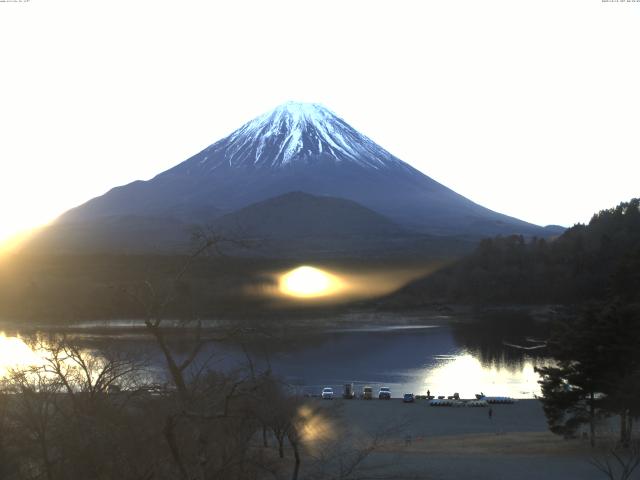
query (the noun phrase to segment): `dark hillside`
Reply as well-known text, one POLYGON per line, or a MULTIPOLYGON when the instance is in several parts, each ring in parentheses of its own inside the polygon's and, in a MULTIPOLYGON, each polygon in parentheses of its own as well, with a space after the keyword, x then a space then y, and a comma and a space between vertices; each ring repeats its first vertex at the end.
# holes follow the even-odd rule
POLYGON ((483 239, 471 255, 428 277, 417 280, 385 300, 383 304, 389 306, 416 306, 433 302, 520 304, 573 303, 613 296, 629 301, 640 300, 640 199, 632 199, 613 208, 602 211, 594 215, 588 225, 577 224, 555 240, 534 238, 527 242, 521 235, 483 239))

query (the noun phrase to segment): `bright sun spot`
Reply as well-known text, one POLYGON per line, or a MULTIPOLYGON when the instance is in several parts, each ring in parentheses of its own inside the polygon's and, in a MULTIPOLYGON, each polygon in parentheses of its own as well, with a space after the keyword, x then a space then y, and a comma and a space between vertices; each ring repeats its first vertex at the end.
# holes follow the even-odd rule
POLYGON ((9 369, 20 367, 25 367, 33 365, 38 365, 42 363, 42 359, 22 340, 16 337, 7 337, 4 332, 0 332, 0 376, 4 376, 9 369))
POLYGON ((282 274, 279 280, 279 290, 283 293, 292 296, 304 298, 322 297, 335 294, 343 288, 343 283, 337 276, 311 266, 302 266, 282 274))

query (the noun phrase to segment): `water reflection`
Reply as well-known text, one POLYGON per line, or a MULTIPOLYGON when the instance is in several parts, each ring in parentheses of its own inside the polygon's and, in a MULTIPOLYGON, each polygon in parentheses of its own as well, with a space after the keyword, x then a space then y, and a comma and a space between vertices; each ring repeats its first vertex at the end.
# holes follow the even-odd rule
POLYGON ((508 312, 494 312, 490 314, 475 314, 472 319, 456 321, 451 323, 451 329, 455 342, 468 351, 485 365, 499 364, 512 366, 514 368, 524 368, 525 359, 539 359, 544 357, 545 349, 523 351, 522 349, 514 348, 513 345, 528 345, 531 338, 542 339, 549 338, 549 323, 537 321, 525 312, 518 313, 508 312))
POLYGON ((24 341, 20 336, 9 336, 4 332, 0 332, 0 376, 5 376, 9 370, 17 368, 33 366, 38 366, 42 364, 42 353, 35 350, 24 341))
MULTIPOLYGON (((550 363, 541 352, 530 353, 504 346, 505 340, 517 344, 528 336, 538 336, 537 326, 531 324, 435 321, 431 323, 393 327, 350 328, 290 335, 286 338, 248 342, 241 347, 233 343, 212 341, 201 351, 202 359, 213 358, 208 367, 226 372, 246 368, 248 354, 256 369, 270 369, 290 384, 297 393, 317 394, 323 386, 332 386, 338 394, 346 383, 354 383, 358 392, 366 384, 376 389, 383 385, 390 387, 395 397, 407 392, 418 394, 452 395, 455 391, 467 398, 479 393, 527 398, 539 394, 538 378, 533 367, 550 363)), ((75 334, 73 340, 95 356, 114 349, 145 359, 147 376, 154 382, 163 383, 167 381, 163 357, 152 338, 141 332, 117 335, 75 334)), ((29 338, 18 333, 0 333, 0 375, 5 375, 9 368, 41 364, 44 352, 37 349, 29 338)), ((188 354, 191 337, 176 335, 171 343, 179 357, 188 354)))
MULTIPOLYGON (((270 349, 269 366, 296 386, 298 392, 316 394, 326 385, 341 393, 344 383, 354 383, 358 392, 367 384, 375 389, 383 385, 391 387, 395 397, 407 392, 425 395, 428 389, 432 394, 451 395, 456 392, 465 397, 472 397, 477 393, 483 392, 488 395, 506 395, 518 398, 530 398, 540 393, 534 368, 550 363, 539 351, 534 355, 503 345, 503 339, 507 337, 518 344, 527 336, 535 333, 524 329, 522 339, 512 332, 507 335, 495 330, 491 339, 492 327, 463 323, 442 322, 438 324, 409 326, 336 329, 322 334, 296 338, 295 342, 270 349), (484 335, 475 335, 477 329, 483 331, 484 335)), ((261 353, 257 347, 254 354, 259 358, 261 353)))
POLYGON ((540 393, 538 382, 539 376, 535 373, 534 367, 546 363, 543 359, 523 358, 517 363, 498 362, 494 363, 484 363, 477 357, 467 352, 463 352, 458 355, 439 360, 435 367, 425 371, 424 385, 431 386, 432 392, 445 392, 448 396, 458 391, 463 398, 473 398, 474 394, 483 393, 490 395, 506 395, 518 398, 529 398, 540 393))

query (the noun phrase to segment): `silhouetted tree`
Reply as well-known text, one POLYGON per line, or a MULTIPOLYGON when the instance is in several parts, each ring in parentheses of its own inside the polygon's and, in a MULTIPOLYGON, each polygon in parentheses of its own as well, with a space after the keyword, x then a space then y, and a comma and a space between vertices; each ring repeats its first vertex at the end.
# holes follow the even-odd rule
POLYGON ((621 419, 620 439, 623 444, 629 444, 631 431, 631 418, 638 413, 637 393, 640 388, 638 381, 640 377, 640 319, 637 308, 622 307, 614 303, 603 306, 591 306, 584 312, 567 318, 559 322, 548 343, 549 352, 557 361, 557 366, 536 369, 541 376, 542 403, 551 431, 568 436, 572 436, 580 425, 586 423, 590 425, 590 441, 594 446, 596 421, 599 417, 617 414, 621 419))

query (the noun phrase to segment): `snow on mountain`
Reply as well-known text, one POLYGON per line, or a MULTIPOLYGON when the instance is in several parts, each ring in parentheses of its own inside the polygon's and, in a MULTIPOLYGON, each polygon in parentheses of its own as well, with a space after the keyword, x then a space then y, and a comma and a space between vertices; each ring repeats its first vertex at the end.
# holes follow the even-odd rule
MULTIPOLYGON (((160 231, 177 222, 184 225, 211 224, 220 217, 251 205, 292 192, 342 199, 353 202, 384 216, 407 232, 422 234, 475 238, 500 234, 516 234, 548 236, 552 233, 543 228, 485 208, 446 187, 397 158, 354 129, 328 109, 318 104, 288 102, 250 121, 229 135, 188 159, 148 181, 138 181, 116 188, 66 213, 59 219, 58 224, 95 224, 124 225, 114 236, 125 238, 136 222, 153 226, 153 237, 162 243, 160 231), (118 222, 119 218, 147 220, 118 222)), ((136 232, 137 238, 142 238, 144 232, 136 232)))
POLYGON ((277 168, 290 166, 294 163, 308 162, 320 156, 324 161, 349 162, 366 168, 381 169, 394 167, 407 168, 406 164, 357 131, 322 105, 313 103, 287 102, 247 123, 227 137, 210 146, 198 155, 198 168, 194 170, 214 170, 224 165, 232 168, 251 167, 277 168))

